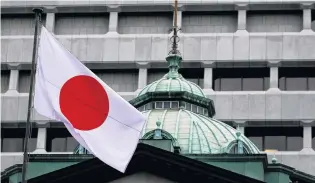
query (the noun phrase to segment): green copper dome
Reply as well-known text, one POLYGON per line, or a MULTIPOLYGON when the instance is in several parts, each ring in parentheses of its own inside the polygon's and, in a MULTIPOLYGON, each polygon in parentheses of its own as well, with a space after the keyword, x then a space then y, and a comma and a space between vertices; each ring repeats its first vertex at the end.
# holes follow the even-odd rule
POLYGON ((148 133, 152 132, 157 129, 156 122, 159 121, 159 128, 167 132, 173 136, 177 141, 181 149, 181 154, 216 154, 229 153, 237 143, 238 140, 242 141, 244 153, 251 154, 259 154, 260 152, 258 148, 247 138, 241 134, 235 129, 228 125, 215 119, 211 118, 183 109, 156 109, 152 110, 144 111, 143 113, 147 118, 147 122, 142 132, 142 138, 148 133))
POLYGON ((149 92, 173 92, 184 91, 203 97, 205 97, 205 94, 204 94, 202 89, 199 86, 192 82, 188 81, 182 77, 183 76, 179 74, 176 78, 172 78, 168 77, 168 74, 165 75, 160 79, 148 85, 142 90, 140 92, 138 95, 139 96, 149 92))
POLYGON ((143 95, 149 92, 186 92, 197 95, 197 96, 206 97, 201 88, 196 84, 192 82, 186 80, 182 75, 178 73, 179 65, 182 59, 180 56, 176 55, 171 55, 166 58, 169 64, 169 72, 166 74, 160 79, 148 85, 143 89, 142 89, 138 95, 139 96, 143 95))

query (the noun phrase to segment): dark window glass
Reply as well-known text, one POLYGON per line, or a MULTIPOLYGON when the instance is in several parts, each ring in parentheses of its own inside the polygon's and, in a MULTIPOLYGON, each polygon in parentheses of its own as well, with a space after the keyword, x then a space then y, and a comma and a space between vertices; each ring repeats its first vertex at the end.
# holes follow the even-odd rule
MULTIPOLYGON (((24 147, 25 129, 26 128, 1 128, 1 151, 4 152, 23 152, 24 147)), ((37 135, 38 131, 37 128, 32 128, 31 138, 29 140, 29 145, 28 147, 29 151, 33 151, 36 149, 37 139, 37 135)))
POLYGON ((315 90, 315 68, 310 67, 308 68, 303 67, 299 68, 294 67, 296 68, 279 68, 279 87, 281 90, 288 91, 302 91, 315 90))
POLYGON ((312 127, 312 146, 315 151, 315 127, 312 127))
POLYGON ((287 137, 287 142, 286 140, 287 146, 287 151, 298 151, 302 149, 303 149, 303 137, 287 137))
POLYGON ((262 151, 263 149, 263 137, 249 137, 249 138, 259 149, 260 150, 262 151))
POLYGON ((314 91, 315 91, 315 77, 309 77, 308 80, 308 89, 314 91))
POLYGON ((178 109, 179 107, 179 102, 171 102, 171 108, 174 109, 178 109))
POLYGON ((8 70, 1 70, 1 93, 5 93, 8 89, 10 77, 10 71, 8 70))
POLYGON ((213 69, 213 81, 214 85, 213 86, 215 91, 263 91, 269 89, 269 77, 270 69, 268 68, 215 68, 217 69, 213 69))
POLYGON ((197 106, 196 105, 192 105, 192 112, 198 113, 197 112, 197 106))
POLYGON ((183 68, 179 70, 179 73, 182 74, 182 75, 185 79, 194 83, 198 85, 199 87, 204 88, 204 69, 202 68, 183 68))
POLYGON ((267 150, 288 151, 300 151, 303 147, 303 128, 301 127, 246 127, 245 130, 245 135, 261 150, 267 150))
MULTIPOLYGON (((179 72, 185 79, 194 83, 198 85, 202 88, 203 88, 204 70, 203 68, 181 68, 179 71, 179 72)), ((162 78, 164 75, 168 73, 168 69, 162 68, 164 69, 149 69, 148 72, 148 84, 149 84, 157 80, 162 78)))
POLYGON ((163 106, 163 102, 156 102, 155 105, 156 110, 157 109, 161 109, 163 106))
POLYGON ((47 131, 47 137, 46 150, 49 152, 72 152, 79 143, 73 138, 66 128, 48 128, 47 131))
POLYGON ((164 102, 164 107, 165 109, 169 109, 170 107, 170 102, 164 102))
POLYGON ((265 136, 264 139, 264 150, 272 150, 285 151, 286 149, 286 137, 284 136, 265 136))
POLYGON ((241 78, 221 78, 220 81, 221 79, 220 86, 220 91, 241 91, 242 89, 242 82, 241 78))

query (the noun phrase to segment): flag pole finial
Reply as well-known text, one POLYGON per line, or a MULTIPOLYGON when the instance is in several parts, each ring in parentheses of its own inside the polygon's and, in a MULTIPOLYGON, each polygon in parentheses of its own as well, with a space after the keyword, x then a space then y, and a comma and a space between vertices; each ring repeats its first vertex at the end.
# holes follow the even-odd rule
POLYGON ((173 34, 171 38, 170 39, 172 46, 171 45, 171 50, 168 54, 167 58, 166 59, 169 65, 169 70, 168 77, 171 78, 176 78, 179 76, 178 69, 179 71, 179 66, 182 59, 181 55, 178 49, 178 44, 180 40, 178 34, 178 33, 180 30, 180 28, 178 26, 178 15, 178 0, 174 0, 174 19, 172 31, 173 34))

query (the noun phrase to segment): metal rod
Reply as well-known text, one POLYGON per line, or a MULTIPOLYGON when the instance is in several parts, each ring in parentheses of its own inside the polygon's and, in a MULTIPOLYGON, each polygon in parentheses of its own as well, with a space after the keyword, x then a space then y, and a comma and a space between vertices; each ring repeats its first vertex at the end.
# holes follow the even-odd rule
POLYGON ((174 7, 174 18, 173 33, 174 35, 173 36, 172 51, 173 54, 176 54, 177 52, 177 30, 178 32, 177 23, 177 16, 178 6, 178 2, 179 1, 175 0, 174 7))
POLYGON ((34 83, 34 79, 36 67, 37 50, 38 44, 38 34, 40 27, 40 17, 43 10, 39 8, 32 9, 35 14, 35 25, 34 40, 33 44, 32 63, 30 85, 28 101, 28 109, 26 125, 26 130, 24 142, 24 150, 23 159, 22 178, 22 183, 27 183, 26 177, 28 158, 28 141, 30 137, 31 122, 30 121, 32 109, 32 103, 33 97, 32 99, 33 93, 34 83))
POLYGON ((174 11, 174 27, 177 27, 177 18, 178 4, 178 0, 175 0, 174 11))

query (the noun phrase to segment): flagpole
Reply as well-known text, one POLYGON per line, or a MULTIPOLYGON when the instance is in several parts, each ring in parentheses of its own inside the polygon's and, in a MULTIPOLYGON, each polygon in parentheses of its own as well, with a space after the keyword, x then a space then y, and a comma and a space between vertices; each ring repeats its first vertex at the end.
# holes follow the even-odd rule
POLYGON ((22 171, 22 183, 27 183, 26 177, 28 158, 28 143, 31 133, 31 123, 30 121, 32 109, 32 103, 33 97, 32 99, 33 93, 34 83, 34 79, 36 67, 37 52, 38 44, 38 33, 40 28, 40 20, 43 10, 39 8, 34 8, 33 11, 35 14, 35 28, 34 37, 33 48, 32 59, 31 72, 30 85, 28 101, 28 108, 26 124, 26 130, 24 142, 23 164, 22 171))

